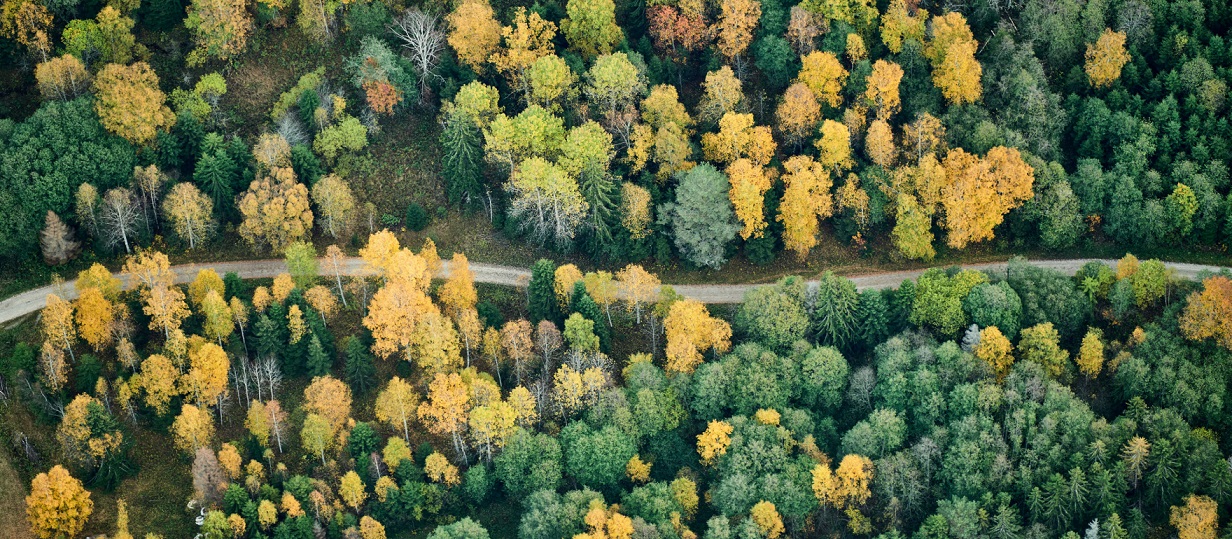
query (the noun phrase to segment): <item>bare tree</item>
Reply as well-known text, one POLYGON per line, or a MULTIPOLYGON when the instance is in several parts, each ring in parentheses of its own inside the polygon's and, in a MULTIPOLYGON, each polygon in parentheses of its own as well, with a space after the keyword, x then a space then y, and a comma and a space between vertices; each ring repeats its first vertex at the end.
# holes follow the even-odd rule
POLYGON ((553 322, 548 320, 541 320, 536 327, 535 344, 537 349, 543 358, 542 372, 547 373, 553 372, 553 368, 552 359, 556 352, 562 347, 563 343, 562 335, 553 322))
POLYGON ((59 218, 53 211, 49 210, 45 217, 45 226, 40 235, 41 246, 44 259, 48 264, 57 265, 65 263, 76 255, 81 244, 73 239, 72 229, 59 218))
POLYGON ((262 360, 260 367, 263 373, 271 400, 275 399, 277 391, 283 380, 283 376, 279 368, 277 359, 273 356, 268 356, 262 360))
POLYGON ((425 102, 430 92, 428 84, 429 77, 438 76, 435 72, 440 56, 444 50, 445 36, 439 27, 437 17, 416 8, 409 8, 391 24, 390 29, 402 42, 402 46, 409 51, 410 58, 418 73, 421 87, 420 96, 421 102, 425 102))
POLYGON ((223 486, 226 482, 226 478, 223 474, 220 464, 214 452, 209 447, 202 447, 197 450, 192 468, 193 486, 196 498, 204 505, 221 502, 223 486))
POLYGON ((152 233, 154 232, 151 222, 158 224, 158 201, 161 195, 162 188, 168 178, 154 164, 146 167, 134 167, 132 182, 133 186, 140 194, 143 215, 145 219, 146 229, 152 233), (151 214, 154 216, 151 221, 151 214))
POLYGON ((104 195, 101 210, 101 219, 104 230, 105 242, 110 248, 122 243, 127 253, 132 253, 132 247, 130 238, 135 239, 136 223, 138 216, 138 211, 132 191, 126 188, 121 187, 111 189, 104 195))

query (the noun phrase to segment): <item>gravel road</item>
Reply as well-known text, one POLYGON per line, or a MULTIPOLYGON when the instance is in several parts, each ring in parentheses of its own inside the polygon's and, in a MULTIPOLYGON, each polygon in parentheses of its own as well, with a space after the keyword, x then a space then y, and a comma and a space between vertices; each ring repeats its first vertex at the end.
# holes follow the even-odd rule
MULTIPOLYGON (((272 278, 286 270, 282 260, 251 260, 205 264, 187 264, 173 267, 179 283, 189 283, 201 269, 214 268, 220 275, 233 271, 245 279, 272 278)), ((0 323, 6 323, 43 308, 48 294, 57 293, 68 299, 77 297, 73 281, 67 281, 57 289, 53 284, 24 292, 0 301, 0 323)), ((764 283, 751 284, 673 285, 677 292, 687 297, 714 304, 740 303, 745 292, 764 283)), ((529 280, 531 272, 527 269, 480 263, 470 263, 476 282, 523 287, 529 280)), ((914 281, 924 270, 902 271, 848 276, 860 290, 892 288, 909 279, 914 281)), ((1032 265, 1053 269, 1072 276, 1086 263, 1097 259, 1033 260, 1032 265)), ((1167 266, 1173 269, 1177 278, 1194 279, 1202 271, 1216 272, 1224 268, 1217 266, 1167 262, 1167 266)), ((340 270, 347 276, 364 272, 364 264, 359 258, 346 258, 340 270)), ((1006 272, 1007 264, 1003 262, 966 265, 962 268, 997 273, 1006 272)), ((334 269, 324 260, 320 260, 321 275, 332 275, 334 269)), ((442 278, 449 275, 449 261, 443 259, 442 278)), ((1101 260, 1115 268, 1116 260, 1101 260)))

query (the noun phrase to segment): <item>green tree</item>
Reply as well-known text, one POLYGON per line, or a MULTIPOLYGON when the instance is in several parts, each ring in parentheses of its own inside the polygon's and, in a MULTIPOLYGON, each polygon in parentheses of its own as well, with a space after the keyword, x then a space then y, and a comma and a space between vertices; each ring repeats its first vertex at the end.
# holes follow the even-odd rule
POLYGON ((932 268, 924 273, 918 280, 910 315, 910 322, 918 326, 929 328, 946 337, 955 337, 970 324, 967 315, 963 308, 963 300, 974 287, 987 282, 987 275, 971 270, 964 270, 951 274, 940 268, 932 268))
POLYGON ((614 426, 608 426, 596 431, 584 422, 575 422, 568 425, 560 434, 564 453, 566 473, 584 486, 605 490, 614 488, 625 477, 625 465, 637 452, 637 448, 632 438, 614 426))
POLYGON ((451 524, 439 526, 431 533, 427 537, 427 539, 489 539, 489 533, 481 524, 467 517, 451 524))
POLYGON ((734 321, 734 329, 754 340, 780 352, 785 352, 797 341, 804 338, 808 329, 809 319, 804 303, 807 292, 807 286, 803 279, 796 277, 786 277, 775 284, 753 288, 746 292, 734 321))
POLYGON ((726 175, 704 162, 679 175, 675 202, 664 204, 659 212, 665 223, 670 226, 676 247, 687 261, 697 266, 718 269, 726 260, 726 245, 734 239, 739 230, 728 194, 730 186, 726 175))
POLYGON ((1021 326, 1022 302, 1018 295, 1007 282, 1002 281, 996 284, 985 283, 975 286, 963 301, 963 307, 970 316, 972 322, 982 328, 991 326, 995 326, 1010 340, 1016 339, 1021 326))
POLYGON ((623 39, 623 32, 616 22, 614 0, 569 0, 566 5, 567 18, 561 21, 561 29, 571 47, 583 55, 589 57, 610 53, 614 47, 623 39))
POLYGON ((818 347, 810 350, 801 362, 801 373, 802 377, 801 392, 802 399, 815 409, 825 413, 837 411, 842 402, 847 385, 849 370, 848 363, 840 352, 832 347, 818 347))
POLYGON ((527 292, 528 300, 528 309, 532 323, 537 323, 542 320, 547 320, 555 322, 561 319, 558 303, 555 292, 555 279, 556 265, 553 261, 546 259, 539 259, 532 268, 532 273, 527 292))
POLYGON ((345 379, 356 393, 363 393, 376 385, 376 375, 373 357, 369 354, 369 349, 358 336, 350 336, 346 339, 345 350, 346 357, 345 366, 345 379))
POLYGON ((859 297, 854 284, 850 280, 827 271, 819 279, 814 299, 814 304, 811 316, 811 327, 819 343, 845 349, 852 344, 857 336, 858 323, 857 312, 859 297))
POLYGON ((523 499, 532 493, 543 490, 555 490, 559 486, 562 479, 562 455, 560 446, 556 439, 546 434, 532 432, 519 428, 501 454, 494 459, 494 468, 496 476, 502 483, 510 499, 523 499))
POLYGON ((311 243, 299 241, 288 246, 284 252, 284 259, 288 272, 299 289, 306 290, 312 286, 318 275, 318 266, 315 248, 311 243))
POLYGON ((482 173, 483 158, 481 132, 474 122, 467 114, 455 113, 446 114, 440 138, 442 175, 446 183, 446 191, 451 204, 473 206, 485 198, 482 173))

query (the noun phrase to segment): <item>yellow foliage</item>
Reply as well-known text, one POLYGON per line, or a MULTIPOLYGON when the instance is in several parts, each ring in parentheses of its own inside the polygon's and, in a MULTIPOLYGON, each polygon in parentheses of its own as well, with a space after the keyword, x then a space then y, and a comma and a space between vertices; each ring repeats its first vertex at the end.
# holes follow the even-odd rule
POLYGON ((750 513, 751 518, 758 528, 767 539, 776 539, 785 532, 785 528, 780 515, 777 510, 774 504, 763 500, 754 505, 750 513))
POLYGON ((576 283, 583 280, 584 276, 582 272, 573 264, 566 264, 557 267, 554 274, 554 289, 558 303, 562 309, 565 309, 570 303, 576 283))
POLYGON ((793 156, 784 163, 785 172, 783 179, 786 187, 780 205, 777 219, 784 224, 783 240, 785 249, 793 251, 799 260, 803 260, 816 244, 820 221, 831 216, 833 209, 833 198, 830 193, 832 182, 826 168, 808 156, 793 156))
POLYGON ((639 455, 635 455, 626 463, 626 473, 630 480, 635 483, 644 483, 649 481, 651 468, 651 464, 641 460, 639 455))
POLYGON ((438 452, 434 452, 426 458, 424 468, 425 473, 431 481, 444 484, 447 486, 453 486, 460 483, 459 471, 457 467, 449 463, 447 458, 438 452))
POLYGON ((107 300, 98 288, 88 288, 81 291, 78 298, 75 302, 75 316, 79 334, 94 350, 99 351, 112 340, 115 318, 115 309, 111 302, 107 300))
POLYGON ((767 225, 764 219, 764 196, 771 186, 771 181, 762 168, 745 158, 740 158, 727 167, 730 184, 729 196, 736 215, 743 225, 739 235, 746 240, 752 237, 760 238, 767 225))
POLYGON ((679 372, 690 373, 703 361, 702 352, 713 350, 720 353, 728 350, 730 346, 731 328, 727 322, 713 317, 702 303, 693 299, 686 299, 672 304, 664 323, 667 342, 666 359, 666 370, 672 373, 679 372))
POLYGON ((1003 379, 1008 372, 1013 363, 1012 346, 1009 341, 996 326, 989 326, 980 331, 980 340, 974 351, 975 356, 989 365, 997 375, 999 379, 1003 379))
POLYGON ((780 424, 781 415, 776 409, 760 409, 755 412, 754 417, 755 420, 765 425, 776 426, 780 424))
POLYGON ((229 443, 223 443, 217 454, 218 461, 220 465, 229 478, 233 481, 239 479, 241 472, 241 467, 242 459, 238 451, 235 446, 229 443))
POLYGON ((482 70, 483 65, 499 46, 501 31, 501 27, 494 17, 494 11, 486 0, 467 0, 461 3, 445 18, 449 28, 447 41, 457 54, 459 59, 477 72, 482 70))
POLYGON ((40 473, 31 482, 30 494, 25 499, 27 518, 35 535, 41 539, 50 539, 62 537, 76 537, 82 530, 93 510, 93 503, 90 497, 90 492, 84 489, 81 482, 60 465, 55 465, 46 473, 40 473))
POLYGON ((821 126, 821 137, 815 144, 819 151, 818 161, 825 168, 833 171, 837 174, 852 167, 853 163, 850 142, 850 133, 847 127, 840 123, 826 119, 821 126))
POLYGON ((822 51, 815 51, 801 57, 802 67, 796 80, 803 83, 812 91, 819 101, 833 108, 837 108, 843 102, 841 93, 849 73, 833 53, 822 51))
POLYGON ((703 464, 710 465, 719 457, 725 454, 731 442, 730 436, 734 428, 726 422, 711 420, 708 425, 706 430, 697 436, 697 449, 703 464))
POLYGON ((720 132, 716 133, 705 133, 702 137, 703 152, 708 160, 723 163, 730 163, 745 156, 755 165, 763 166, 769 163, 775 152, 776 146, 769 127, 763 126, 754 126, 753 114, 740 114, 728 112, 719 121, 720 132))
POLYGON ((787 88, 779 105, 776 110, 776 117, 778 124, 778 128, 788 142, 798 144, 810 138, 814 132, 821 114, 820 105, 815 95, 808 86, 801 82, 796 82, 787 88))
POLYGON ((1107 86, 1119 78, 1123 67, 1131 58, 1125 48, 1126 32, 1116 32, 1106 28, 1095 44, 1088 44, 1085 55, 1085 64, 1084 68, 1091 85, 1098 88, 1107 86))
POLYGON ((895 63, 884 60, 877 60, 873 65, 872 71, 867 80, 867 85, 864 95, 864 100, 867 106, 874 110, 877 118, 885 120, 898 111, 901 105, 899 86, 904 73, 901 67, 895 63))
POLYGON ((182 406, 181 413, 171 426, 176 447, 186 454, 194 454, 198 448, 209 446, 214 433, 214 426, 212 416, 208 409, 201 409, 190 404, 186 404, 182 406))
POLYGON ((1102 370, 1105 359, 1104 344, 1102 340, 1102 332, 1096 328, 1089 328, 1086 334, 1082 340, 1076 362, 1080 371, 1089 378, 1093 378, 1098 377, 1102 370))
POLYGON ((1194 495, 1187 496, 1185 506, 1171 506, 1169 522, 1176 528, 1179 539, 1215 539, 1218 531, 1218 507, 1216 502, 1208 496, 1194 495))
POLYGON ((238 230, 241 236, 252 246, 270 249, 274 252, 282 252, 287 246, 310 236, 313 224, 313 216, 309 203, 308 189, 304 184, 297 182, 293 169, 279 167, 271 169, 270 173, 252 182, 247 191, 240 195, 237 207, 243 218, 238 230))
POLYGON ((94 83, 96 95, 95 108, 101 124, 110 131, 137 145, 143 145, 153 140, 159 130, 164 130, 175 124, 175 116, 165 102, 167 97, 159 88, 159 81, 157 76, 146 62, 138 62, 128 66, 109 64, 99 71, 94 83))
POLYGON ((340 481, 339 490, 339 494, 343 501, 354 510, 358 511, 366 499, 367 495, 363 481, 355 471, 351 470, 344 475, 340 481))

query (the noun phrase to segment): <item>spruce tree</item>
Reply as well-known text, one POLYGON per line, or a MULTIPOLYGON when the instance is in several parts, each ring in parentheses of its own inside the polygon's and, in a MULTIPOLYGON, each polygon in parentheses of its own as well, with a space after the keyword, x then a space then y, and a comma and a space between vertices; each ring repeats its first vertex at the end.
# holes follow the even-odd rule
POLYGON ((611 338, 611 329, 606 323, 602 310, 586 291, 584 283, 580 281, 574 284, 575 286, 570 305, 571 312, 576 312, 595 323, 594 332, 599 338, 600 350, 606 353, 610 352, 611 338))
POLYGON ((442 175, 446 180, 446 190, 451 204, 456 205, 466 204, 473 207, 483 197, 482 172, 483 156, 481 136, 478 128, 467 114, 456 112, 447 116, 440 138, 442 175))
POLYGON ((372 356, 369 354, 367 346, 357 337, 352 336, 346 339, 346 346, 345 379, 356 393, 364 393, 375 384, 375 369, 372 356))
POLYGON ((553 261, 546 259, 539 259, 532 268, 532 276, 528 286, 528 309, 532 323, 537 323, 542 320, 549 320, 559 324, 561 318, 554 290, 556 265, 553 261))
POLYGON ((311 336, 307 349, 307 365, 309 375, 314 377, 319 376, 324 376, 329 374, 332 366, 332 359, 326 352, 319 338, 315 335, 311 336))

